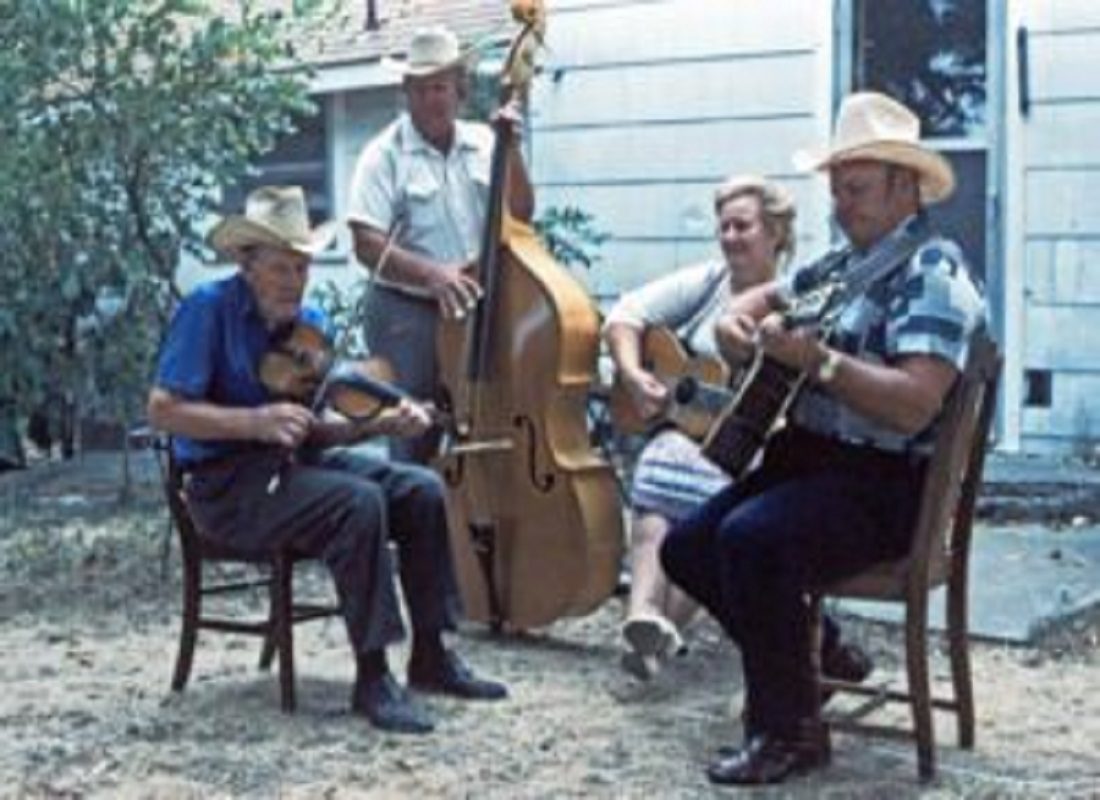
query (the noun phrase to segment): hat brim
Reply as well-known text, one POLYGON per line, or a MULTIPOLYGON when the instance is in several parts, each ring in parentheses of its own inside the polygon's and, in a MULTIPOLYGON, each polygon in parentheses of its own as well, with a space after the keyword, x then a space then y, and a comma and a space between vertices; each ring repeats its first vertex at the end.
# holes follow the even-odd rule
POLYGON ((288 239, 269 227, 240 216, 227 216, 218 222, 209 235, 209 241, 213 249, 235 261, 245 249, 259 245, 265 245, 293 251, 304 255, 313 256, 327 248, 334 240, 338 227, 336 221, 327 221, 311 231, 306 241, 296 241, 288 239))
POLYGON ((450 70, 467 66, 473 57, 472 51, 468 51, 445 63, 440 65, 410 66, 406 59, 389 56, 384 56, 381 60, 381 65, 384 69, 401 77, 426 77, 449 71, 450 70))
POLYGON ((953 194, 956 184, 955 173, 949 161, 939 153, 912 142, 890 141, 880 141, 833 151, 828 149, 796 151, 792 159, 795 168, 804 171, 823 171, 842 163, 864 160, 870 160, 899 165, 914 170, 919 176, 921 198, 924 203, 942 202, 953 194))

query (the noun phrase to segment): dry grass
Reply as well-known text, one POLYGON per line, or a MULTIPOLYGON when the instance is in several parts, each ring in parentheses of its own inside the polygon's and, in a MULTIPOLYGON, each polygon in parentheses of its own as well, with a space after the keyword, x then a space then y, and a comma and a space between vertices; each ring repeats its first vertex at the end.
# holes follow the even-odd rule
MULTIPOLYGON (((563 797, 726 796, 708 787, 702 770, 717 746, 736 739, 739 677, 734 654, 710 623, 695 630, 690 653, 647 687, 631 683, 618 670, 616 632, 621 605, 614 600, 586 619, 564 621, 539 634, 499 641, 470 630, 458 644, 480 670, 507 680, 513 690, 510 702, 483 706, 432 699, 440 729, 431 737, 410 739, 379 734, 345 711, 351 667, 343 630, 337 621, 305 626, 297 637, 301 712, 289 717, 279 712, 274 678, 255 671, 255 640, 221 636, 201 637, 191 686, 180 696, 167 691, 177 634, 179 591, 175 560, 166 580, 158 572, 166 521, 152 482, 146 480, 134 506, 117 507, 110 492, 87 494, 25 475, 0 481, 0 567, 0 683, 0 795, 18 797, 563 797)), ((1100 797, 1100 615, 1092 614, 1049 632, 1037 648, 974 645, 978 722, 978 749, 967 753, 955 747, 950 719, 940 719, 940 777, 928 788, 916 783, 914 754, 907 744, 837 735, 831 768, 760 797, 1100 797)), ((856 622, 849 629, 875 653, 880 678, 900 675, 896 629, 856 622)), ((937 686, 945 684, 946 661, 937 652, 933 669, 937 686)), ((314 589, 329 590, 323 575, 309 577, 314 589)))

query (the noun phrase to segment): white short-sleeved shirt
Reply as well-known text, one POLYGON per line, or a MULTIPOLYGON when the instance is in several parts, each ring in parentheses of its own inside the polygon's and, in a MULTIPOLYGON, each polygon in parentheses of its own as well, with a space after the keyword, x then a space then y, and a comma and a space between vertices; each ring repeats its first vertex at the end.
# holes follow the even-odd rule
MULTIPOLYGON (((362 223, 385 233, 397 231, 395 242, 403 248, 441 262, 472 259, 478 255, 488 197, 493 139, 491 128, 481 123, 457 121, 453 145, 446 155, 425 141, 406 112, 365 145, 357 161, 350 187, 348 221, 362 223)), ((375 278, 386 284, 385 274, 375 278)))
POLYGON ((623 324, 640 329, 648 327, 665 327, 674 330, 692 354, 717 356, 719 352, 714 332, 715 325, 728 308, 733 296, 729 288, 730 270, 724 260, 716 259, 678 270, 622 295, 610 311, 605 321, 605 328, 613 324, 623 324))

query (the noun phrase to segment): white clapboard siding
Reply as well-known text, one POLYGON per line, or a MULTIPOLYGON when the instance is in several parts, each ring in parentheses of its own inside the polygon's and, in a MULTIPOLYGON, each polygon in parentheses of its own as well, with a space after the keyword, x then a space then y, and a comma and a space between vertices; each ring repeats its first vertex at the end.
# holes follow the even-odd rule
POLYGON ((714 238, 713 191, 729 174, 751 172, 774 178, 795 194, 799 205, 799 237, 808 256, 827 244, 825 184, 819 179, 795 173, 790 162, 794 150, 827 138, 831 72, 831 19, 828 4, 801 0, 730 2, 721 0, 559 0, 550 2, 549 50, 532 95, 532 171, 541 208, 571 205, 592 213, 595 227, 612 236, 600 249, 601 259, 582 279, 602 300, 689 263, 718 255, 714 238))
POLYGON ((1028 314, 1028 331, 1025 362, 1030 368, 1039 367, 1055 371, 1054 392, 1057 396, 1060 371, 1095 371, 1100 377, 1100 305, 1085 306, 1074 304, 1057 305, 1046 304, 1033 307, 1028 314))
POLYGON ((1100 394, 1100 375, 1091 372, 1085 373, 1066 372, 1061 374, 1054 390, 1057 402, 1050 408, 1025 408, 1022 415, 1022 424, 1027 432, 1026 451, 1036 453, 1061 453, 1074 452, 1082 454, 1096 455, 1096 449, 1100 439, 1100 409, 1095 400, 1100 394))
POLYGON ((1033 309, 1051 305, 1070 306, 1100 305, 1100 241, 1068 238, 1033 238, 1027 248, 1026 257, 1027 274, 1025 282, 1028 299, 1033 309))
MULTIPOLYGON (((583 185, 563 186, 552 184, 540 187, 538 202, 545 206, 580 206, 595 216, 601 228, 615 231, 616 238, 651 237, 655 235, 695 238, 699 237, 715 243, 714 181, 685 181, 672 184, 656 180, 635 183, 615 184, 588 183, 583 185), (664 191, 653 191, 655 187, 664 191)), ((817 186, 811 178, 801 177, 777 180, 791 193, 800 208, 807 207, 817 186)))
POLYGON ((1100 4, 1091 0, 1049 0, 1027 5, 1024 19, 1028 30, 1030 111, 1020 126, 1022 133, 1023 274, 1022 369, 1051 371, 1051 407, 1045 408, 1024 407, 1021 416, 1021 437, 1024 450, 1069 449, 1100 436, 1100 203, 1100 92, 1100 4))

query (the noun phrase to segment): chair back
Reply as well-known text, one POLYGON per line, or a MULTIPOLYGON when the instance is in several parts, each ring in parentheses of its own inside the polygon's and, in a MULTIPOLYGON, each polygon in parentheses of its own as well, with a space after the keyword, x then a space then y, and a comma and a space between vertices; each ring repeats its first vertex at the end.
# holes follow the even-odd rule
POLYGON ((996 401, 996 396, 1002 361, 995 343, 982 331, 972 342, 966 366, 952 389, 942 412, 923 486, 920 505, 907 566, 909 591, 922 591, 942 583, 959 570, 965 571, 969 554, 973 517, 996 401))

